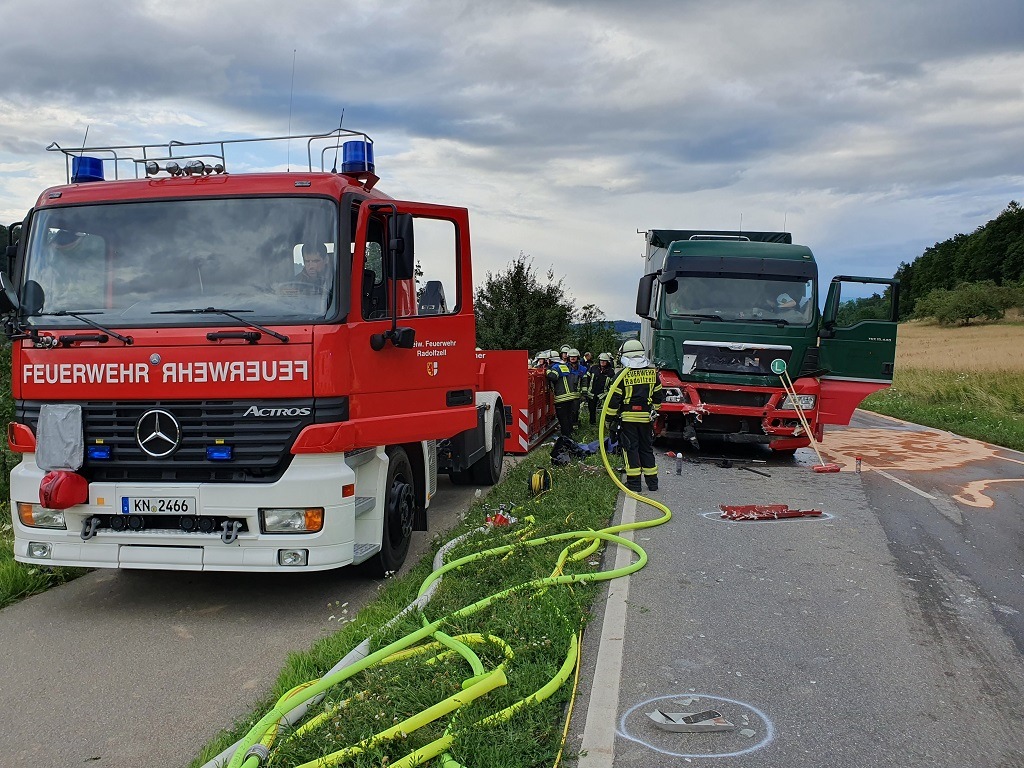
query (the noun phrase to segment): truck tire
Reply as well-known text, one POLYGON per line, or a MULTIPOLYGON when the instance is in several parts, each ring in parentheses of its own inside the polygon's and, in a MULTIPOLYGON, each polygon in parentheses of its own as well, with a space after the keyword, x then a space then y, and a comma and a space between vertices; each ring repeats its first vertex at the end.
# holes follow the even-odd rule
POLYGON ((504 414, 502 409, 496 409, 492 431, 492 449, 477 461, 470 469, 471 476, 474 482, 480 485, 491 486, 499 482, 503 466, 505 431, 504 414))
POLYGON ((449 472, 449 478, 453 485, 466 486, 474 483, 472 467, 456 471, 449 472))
POLYGON ((411 464, 405 451, 402 447, 387 448, 389 461, 384 502, 384 516, 381 541, 381 549, 378 555, 370 561, 372 570, 376 576, 384 576, 400 569, 409 551, 416 509, 416 499, 413 474, 411 464))

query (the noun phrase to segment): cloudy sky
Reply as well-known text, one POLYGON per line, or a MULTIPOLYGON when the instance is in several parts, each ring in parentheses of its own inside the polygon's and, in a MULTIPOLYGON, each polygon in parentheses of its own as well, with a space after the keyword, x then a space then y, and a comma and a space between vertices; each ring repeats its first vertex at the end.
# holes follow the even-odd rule
POLYGON ((787 229, 817 254, 823 280, 837 273, 885 276, 935 242, 982 225, 1024 192, 1024 4, 1018 0, 776 0, 605 0, 529 2, 483 0, 396 2, 221 0, 49 0, 0 0, 0 221, 19 221, 44 187, 64 182, 63 158, 42 150, 53 140, 69 147, 81 142, 87 126, 91 145, 286 134, 331 130, 345 108, 345 125, 373 136, 381 188, 396 197, 465 206, 471 211, 476 278, 501 270, 522 250, 541 273, 552 267, 580 304, 595 303, 612 319, 632 319, 646 228, 787 229))

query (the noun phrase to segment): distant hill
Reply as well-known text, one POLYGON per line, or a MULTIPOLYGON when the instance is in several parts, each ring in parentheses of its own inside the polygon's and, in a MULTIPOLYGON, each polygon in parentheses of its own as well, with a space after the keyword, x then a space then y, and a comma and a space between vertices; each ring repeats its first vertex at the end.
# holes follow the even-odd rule
POLYGON ((616 333, 619 334, 630 332, 638 332, 640 329, 640 323, 635 321, 616 320, 614 321, 610 321, 616 333))

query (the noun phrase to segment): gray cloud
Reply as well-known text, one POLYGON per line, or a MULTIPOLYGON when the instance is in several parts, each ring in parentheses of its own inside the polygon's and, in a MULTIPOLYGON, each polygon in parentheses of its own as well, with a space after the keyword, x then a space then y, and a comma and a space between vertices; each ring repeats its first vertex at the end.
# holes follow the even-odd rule
MULTIPOLYGON (((0 180, 0 208, 14 216, 64 173, 58 158, 40 156, 51 139, 75 145, 86 129, 97 143, 113 143, 271 133, 330 130, 344 107, 346 124, 378 138, 378 163, 401 194, 465 205, 474 212, 474 233, 489 246, 479 276, 523 250, 548 260, 612 315, 630 314, 632 301, 590 274, 594 253, 608 259, 639 250, 637 226, 734 226, 738 213, 774 222, 789 214, 799 237, 821 237, 823 264, 866 263, 888 274, 917 247, 951 235, 962 211, 968 230, 997 214, 1024 181, 1024 88, 1024 5, 1017 0, 795 1, 767 5, 750 0, 609 2, 448 2, 380 4, 318 1, 287 5, 237 1, 51 2, 45 12, 25 0, 7 0, 0 51, 6 70, 0 89, 0 164, 18 165, 17 179, 0 180), (575 256, 573 242, 592 259, 575 256)), ((623 262, 615 288, 630 282, 640 263, 623 262)))

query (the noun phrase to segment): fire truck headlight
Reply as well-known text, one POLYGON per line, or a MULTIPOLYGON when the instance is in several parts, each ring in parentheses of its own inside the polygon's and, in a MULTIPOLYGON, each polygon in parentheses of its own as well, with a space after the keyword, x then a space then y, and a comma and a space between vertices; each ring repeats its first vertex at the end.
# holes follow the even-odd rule
MULTIPOLYGON (((816 403, 816 395, 796 395, 796 401, 802 410, 809 410, 814 408, 816 403)), ((793 402, 792 396, 786 396, 779 405, 779 410, 795 410, 796 406, 793 402)))
POLYGON ((322 530, 324 519, 324 510, 321 506, 313 508, 263 508, 259 510, 262 532, 267 533, 314 533, 322 530))
POLYGON ((283 549, 278 551, 278 563, 282 566, 305 566, 308 561, 308 550, 304 549, 283 549))
POLYGON ((29 542, 27 549, 28 556, 32 558, 41 559, 50 558, 52 551, 51 544, 44 542, 29 542))
POLYGON ((669 387, 663 388, 664 402, 673 403, 684 403, 688 402, 688 398, 685 392, 681 388, 669 387))
POLYGON ((63 510, 54 510, 46 508, 40 505, 23 502, 18 502, 18 509, 19 517, 22 524, 28 527, 58 529, 67 529, 63 510))

